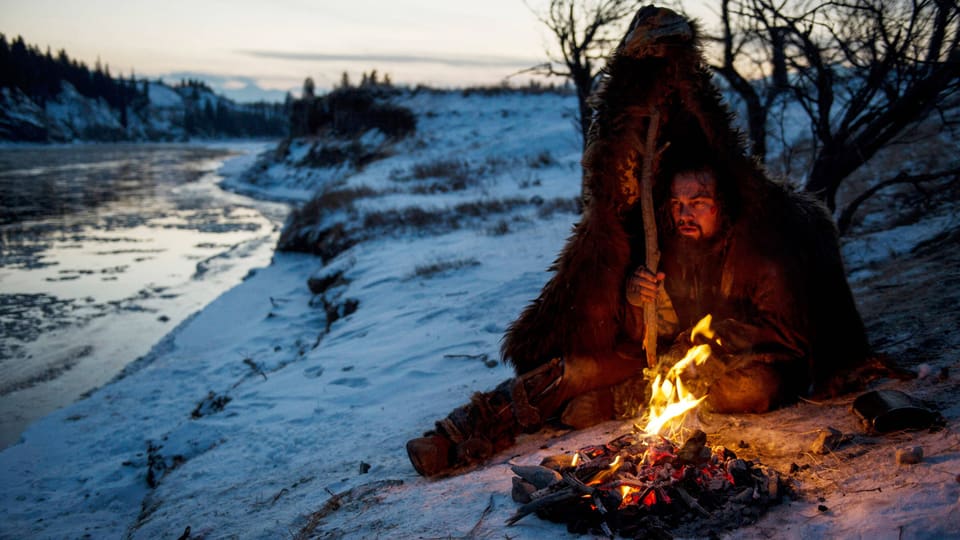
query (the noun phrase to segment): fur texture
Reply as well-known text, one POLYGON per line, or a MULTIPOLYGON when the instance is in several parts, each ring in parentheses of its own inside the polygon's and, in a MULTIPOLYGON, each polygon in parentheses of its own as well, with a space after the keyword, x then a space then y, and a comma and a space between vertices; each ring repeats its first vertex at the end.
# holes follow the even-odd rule
POLYGON ((746 231, 755 250, 788 263, 796 271, 793 277, 798 300, 809 304, 812 379, 821 386, 835 372, 861 364, 869 352, 864 330, 845 276, 834 223, 822 204, 767 177, 762 168, 746 154, 744 137, 732 127, 732 119, 712 81, 698 45, 696 27, 666 8, 642 7, 609 62, 592 102, 595 111, 582 163, 586 189, 584 214, 553 267, 555 274, 509 328, 502 343, 502 356, 521 375, 557 356, 602 354, 613 350, 619 342, 625 303, 623 288, 629 271, 643 262, 644 243, 636 180, 644 159, 653 159, 657 176, 653 195, 658 206, 666 199, 673 166, 667 157, 642 155, 642 142, 652 109, 660 111, 660 146, 670 146, 664 155, 678 162, 706 155, 716 172, 728 216, 738 223, 737 230, 746 231))

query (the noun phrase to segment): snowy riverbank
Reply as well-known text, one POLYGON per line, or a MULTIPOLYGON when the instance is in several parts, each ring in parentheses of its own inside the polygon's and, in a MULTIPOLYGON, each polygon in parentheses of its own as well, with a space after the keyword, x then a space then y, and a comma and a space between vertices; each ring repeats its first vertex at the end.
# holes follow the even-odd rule
MULTIPOLYGON (((432 481, 419 478, 408 463, 403 446, 478 390, 488 389, 512 373, 496 362, 501 334, 548 278, 547 271, 577 218, 569 203, 579 192, 579 144, 565 112, 575 107, 573 97, 421 95, 406 98, 418 114, 418 136, 390 147, 392 155, 359 171, 292 168, 282 162, 258 171, 253 189, 287 199, 308 196, 312 186, 332 186, 364 195, 329 215, 330 224, 391 223, 391 227, 326 261, 308 255, 282 254, 179 326, 113 383, 30 427, 20 443, 0 453, 0 537, 179 537, 189 526, 191 538, 396 537, 560 538, 570 536, 563 526, 528 517, 509 529, 503 521, 517 509, 510 497, 510 463, 533 464, 545 456, 604 442, 632 427, 614 421, 582 432, 546 432, 526 437, 487 466, 454 478, 432 481), (463 162, 464 188, 445 192, 430 190, 437 177, 419 178, 415 170, 453 160, 463 162), (342 278, 317 296, 307 288, 307 278, 338 275, 342 278), (393 216, 444 216, 444 228, 431 219, 388 220, 393 216), (489 211, 465 216, 475 206, 489 211), (330 306, 342 317, 331 321, 330 306)), ((711 444, 750 443, 740 454, 785 471, 795 462, 802 468, 791 476, 801 498, 775 508, 756 525, 733 532, 732 537, 821 537, 940 538, 955 534, 960 522, 960 470, 958 338, 953 335, 922 357, 930 374, 951 367, 948 376, 884 385, 903 389, 938 404, 948 421, 946 430, 875 437, 862 436, 849 407, 852 395, 824 404, 803 403, 769 415, 700 416, 711 444), (829 425, 857 436, 845 447, 824 457, 808 453, 818 429, 829 425), (915 466, 896 466, 892 452, 904 445, 923 445, 927 459, 915 466)), ((931 342, 936 310, 948 310, 946 326, 957 320, 956 284, 949 291, 917 289, 918 281, 957 283, 957 256, 915 251, 908 266, 873 253, 863 240, 847 243, 847 256, 862 261, 865 280, 853 283, 873 338, 907 367, 917 368, 915 349, 931 342), (896 310, 898 300, 909 294, 924 296, 896 310), (888 341, 894 325, 906 335, 888 341), (953 302, 931 310, 930 301, 953 302)))

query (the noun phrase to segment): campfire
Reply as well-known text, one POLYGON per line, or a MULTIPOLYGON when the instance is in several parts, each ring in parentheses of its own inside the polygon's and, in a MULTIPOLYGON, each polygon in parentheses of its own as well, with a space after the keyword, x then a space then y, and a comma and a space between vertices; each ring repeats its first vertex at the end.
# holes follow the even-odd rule
POLYGON ((709 447, 704 431, 696 430, 681 445, 674 441, 683 424, 684 417, 701 403, 706 396, 696 397, 684 387, 681 376, 689 367, 703 364, 711 356, 710 342, 719 343, 711 329, 709 314, 694 329, 690 340, 707 342, 692 347, 683 359, 653 381, 645 425, 634 424, 634 431, 601 445, 583 447, 575 453, 548 457, 538 466, 514 466, 513 497, 522 506, 507 522, 512 525, 532 512, 547 520, 567 523, 569 531, 577 533, 600 533, 612 537, 616 534, 632 538, 671 538, 675 535, 688 536, 708 535, 754 522, 771 506, 779 502, 785 488, 778 473, 759 464, 738 458, 735 452, 721 446, 709 447))

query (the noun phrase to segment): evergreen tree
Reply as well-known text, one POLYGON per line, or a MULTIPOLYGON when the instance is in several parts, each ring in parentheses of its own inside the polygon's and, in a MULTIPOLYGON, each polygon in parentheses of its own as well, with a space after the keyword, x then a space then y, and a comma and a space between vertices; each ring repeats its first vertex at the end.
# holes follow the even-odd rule
POLYGON ((315 96, 315 85, 314 80, 310 77, 308 77, 304 80, 302 97, 306 100, 313 99, 315 96))

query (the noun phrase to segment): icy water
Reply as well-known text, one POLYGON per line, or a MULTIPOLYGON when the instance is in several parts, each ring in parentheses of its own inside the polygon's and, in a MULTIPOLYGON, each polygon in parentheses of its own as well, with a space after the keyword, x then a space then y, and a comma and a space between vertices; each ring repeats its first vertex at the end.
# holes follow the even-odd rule
POLYGON ((116 376, 124 366, 144 354, 180 322, 241 281, 251 268, 267 265, 287 208, 220 190, 217 170, 229 157, 264 149, 264 144, 202 145, 126 145, 0 148, 0 449, 15 443, 28 423, 72 402, 116 376))

